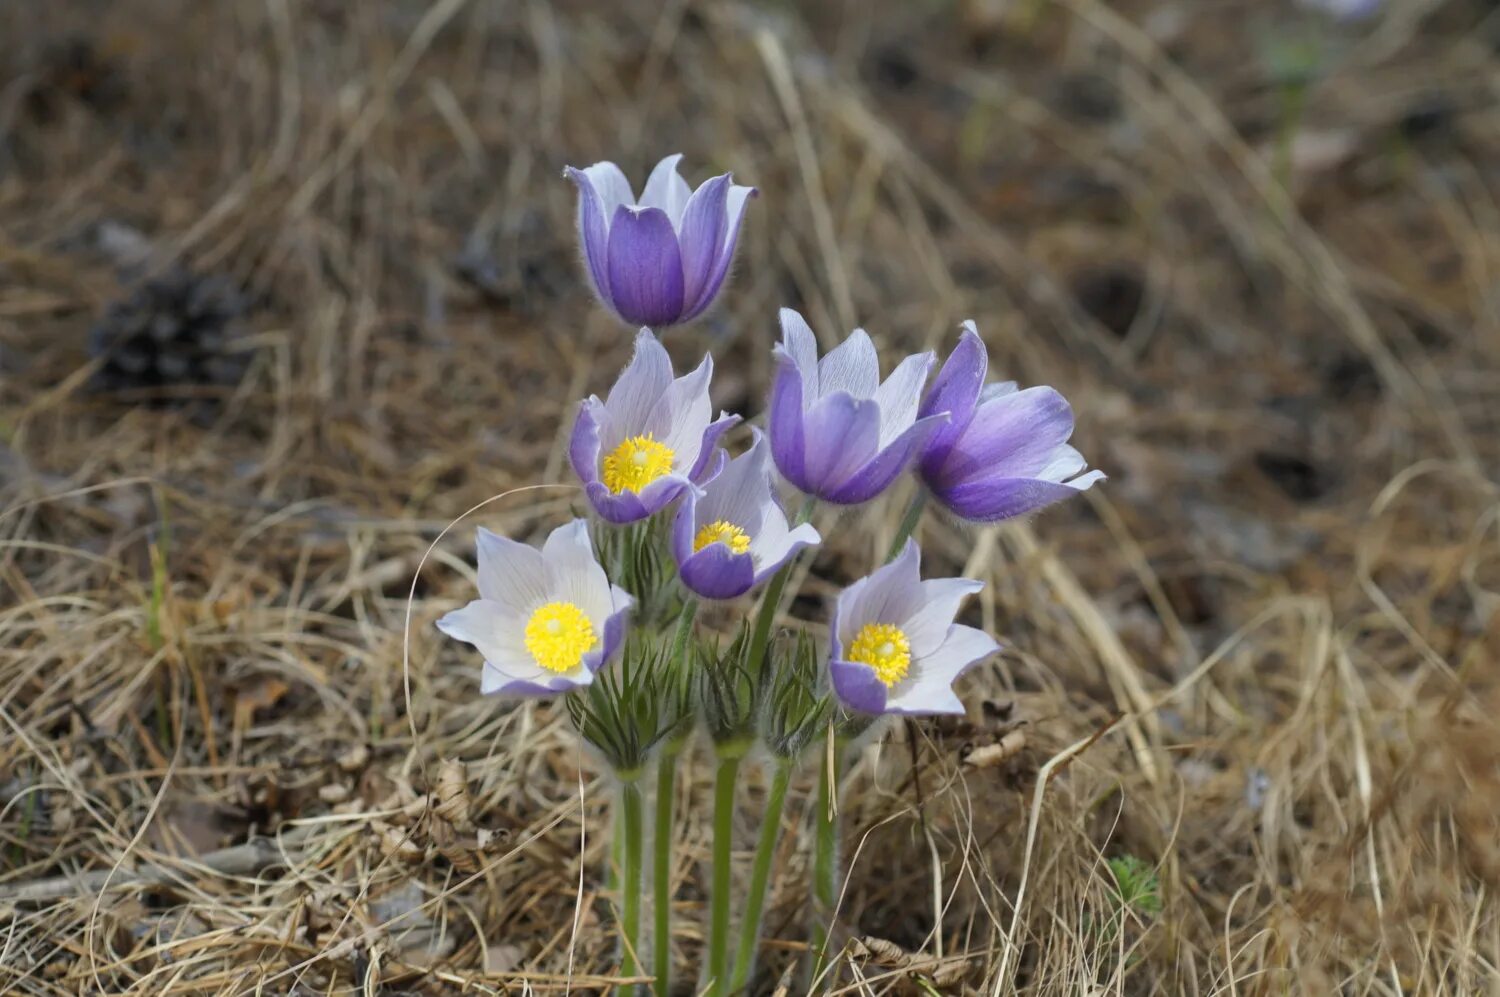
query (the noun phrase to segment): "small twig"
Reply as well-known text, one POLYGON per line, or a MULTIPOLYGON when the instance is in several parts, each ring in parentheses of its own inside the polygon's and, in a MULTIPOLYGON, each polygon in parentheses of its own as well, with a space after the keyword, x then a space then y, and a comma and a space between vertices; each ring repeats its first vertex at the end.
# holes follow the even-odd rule
POLYGON ((121 874, 108 868, 77 875, 64 875, 22 884, 13 888, 0 887, 0 903, 35 903, 96 894, 101 890, 128 887, 167 885, 194 871, 204 871, 226 876, 243 875, 257 871, 283 857, 288 848, 298 846, 309 836, 316 825, 301 825, 276 838, 259 838, 243 844, 211 852, 194 860, 184 862, 184 868, 172 868, 158 864, 132 874, 121 874))

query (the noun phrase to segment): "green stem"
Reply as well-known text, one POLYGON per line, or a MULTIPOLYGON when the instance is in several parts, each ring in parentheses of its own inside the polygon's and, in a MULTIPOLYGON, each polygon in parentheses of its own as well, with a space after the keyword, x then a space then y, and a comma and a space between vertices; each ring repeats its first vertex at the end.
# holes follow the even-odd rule
POLYGON ((886 558, 886 563, 893 561, 902 551, 908 539, 913 535, 925 508, 928 494, 925 488, 918 487, 899 526, 886 558))
POLYGON ((731 992, 740 992, 748 982, 755 958, 772 859, 780 836, 781 819, 793 765, 792 759, 777 759, 763 817, 743 919, 731 986, 731 992))
POLYGON ((730 926, 732 837, 737 775, 743 756, 739 753, 720 756, 716 772, 714 793, 711 916, 708 951, 708 975, 711 994, 720 997, 728 992, 728 963, 730 926))
POLYGON ((622 873, 622 905, 621 926, 623 945, 622 976, 631 977, 641 974, 638 956, 642 876, 642 796, 638 783, 632 779, 621 784, 621 807, 624 844, 623 849, 624 861, 622 873))
POLYGON ((670 744, 658 757, 653 848, 654 852, 653 883, 654 905, 653 955, 652 970, 655 976, 653 991, 656 997, 667 997, 670 987, 671 955, 671 866, 675 771, 681 753, 670 744))
POLYGON ((828 945, 838 893, 838 862, 837 858, 838 830, 836 803, 840 747, 836 743, 832 756, 823 758, 820 769, 815 821, 813 880, 813 906, 812 947, 813 957, 812 984, 816 985, 826 963, 828 945))

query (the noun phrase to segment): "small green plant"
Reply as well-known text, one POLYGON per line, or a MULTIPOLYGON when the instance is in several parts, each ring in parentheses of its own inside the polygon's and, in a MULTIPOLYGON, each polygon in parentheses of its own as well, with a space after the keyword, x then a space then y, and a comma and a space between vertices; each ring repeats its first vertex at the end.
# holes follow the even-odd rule
POLYGON ((1162 910, 1159 878, 1153 867, 1132 854, 1108 859, 1108 865, 1114 878, 1119 900, 1120 911, 1132 910, 1143 915, 1156 915, 1162 910))

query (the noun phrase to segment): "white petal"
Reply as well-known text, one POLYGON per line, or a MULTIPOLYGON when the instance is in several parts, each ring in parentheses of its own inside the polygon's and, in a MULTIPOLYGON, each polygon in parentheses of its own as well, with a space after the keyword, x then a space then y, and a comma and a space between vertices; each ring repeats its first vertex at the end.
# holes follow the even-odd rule
POLYGON ((672 381, 672 365, 666 350, 649 329, 642 328, 637 334, 633 356, 614 384, 605 403, 605 411, 608 416, 607 425, 601 427, 601 452, 607 454, 625 437, 645 432, 651 412, 672 381))
POLYGON ((767 513, 767 507, 772 505, 768 447, 759 429, 753 429, 754 441, 748 451, 730 460, 718 477, 708 484, 696 510, 699 525, 725 520, 745 530, 754 539, 760 532, 767 513))
POLYGON ((879 385, 879 364, 878 355, 870 338, 862 329, 856 329, 838 346, 819 361, 818 367, 819 381, 817 395, 823 397, 838 391, 844 391, 857 399, 867 399, 873 397, 879 385))
POLYGON ((983 582, 962 578, 930 579, 921 583, 921 606, 901 625, 910 643, 914 656, 921 657, 935 653, 948 637, 955 617, 964 599, 983 589, 983 582))
POLYGON ((727 252, 732 248, 732 243, 738 236, 740 219, 746 209, 749 199, 757 192, 754 187, 731 184, 726 200, 726 226, 723 250, 727 252))
POLYGON ((524 645, 524 629, 526 617, 498 603, 482 599, 471 602, 461 609, 450 612, 437 621, 437 627, 450 637, 473 645, 486 660, 507 671, 537 667, 524 645))
POLYGON ((547 597, 542 555, 530 546, 499 535, 480 526, 477 539, 478 559, 478 586, 481 598, 501 604, 513 612, 524 613, 545 601, 547 597))
POLYGON ((577 519, 555 529, 548 537, 542 550, 552 598, 574 604, 584 612, 597 631, 612 612, 611 586, 603 569, 597 562, 585 519, 577 519))
POLYGON ((661 208, 666 212, 675 230, 679 229, 686 204, 692 192, 688 184, 678 173, 677 166, 682 158, 682 154, 673 154, 662 159, 653 170, 647 181, 639 202, 643 206, 661 208))
POLYGON ((634 193, 628 180, 618 166, 612 162, 605 161, 592 165, 582 171, 590 180, 599 199, 606 228, 606 232, 619 206, 636 204, 634 193))
POLYGON ((839 598, 838 636, 846 648, 861 628, 868 623, 881 622, 899 626, 908 620, 922 605, 922 592, 920 580, 920 552, 914 543, 909 543, 895 560, 847 588, 839 598))
POLYGON ((709 395, 709 388, 713 367, 712 357, 707 355, 697 368, 671 383, 661 395, 647 419, 647 430, 673 452, 673 471, 682 474, 690 472, 700 455, 703 434, 712 419, 712 407, 709 395))
POLYGON ((930 352, 907 357, 877 389, 874 396, 881 409, 880 444, 882 449, 914 423, 922 395, 922 390, 935 356, 930 352))
POLYGON ((782 349, 804 376, 804 409, 818 396, 817 374, 818 368, 817 343, 815 335, 801 314, 791 309, 782 308, 779 313, 780 324, 782 332, 782 349))

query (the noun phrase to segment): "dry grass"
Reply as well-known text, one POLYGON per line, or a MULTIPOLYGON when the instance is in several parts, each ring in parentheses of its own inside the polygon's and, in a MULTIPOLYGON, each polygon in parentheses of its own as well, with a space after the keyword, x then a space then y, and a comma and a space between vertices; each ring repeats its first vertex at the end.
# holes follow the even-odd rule
MULTIPOLYGON (((1275 153, 1281 102, 1251 41, 1291 13, 1250 0, 807 5, 511 3, 75 2, 0 7, 0 789, 0 990, 19 993, 554 993, 598 991, 617 965, 602 878, 608 791, 555 706, 481 701, 472 660, 429 625, 466 595, 473 524, 531 536, 576 507, 556 441, 576 396, 602 387, 625 357, 629 338, 596 314, 575 269, 564 164, 616 158, 635 174, 669 150, 759 185, 734 287, 704 329, 672 334, 680 360, 711 346, 720 359, 719 403, 754 412, 766 387, 775 307, 796 304, 824 331, 865 323, 890 352, 949 343, 958 320, 973 316, 1006 376, 1058 385, 1077 405, 1080 445, 1112 478, 1034 523, 977 533, 928 524, 928 557, 991 582, 975 612, 1009 649, 963 686, 972 721, 898 728, 853 771, 847 790, 845 920, 853 939, 839 968, 846 993, 1477 994, 1500 989, 1500 745, 1496 607, 1500 591, 1500 232, 1496 17, 1478 0, 1396 2, 1308 95, 1285 194, 1275 153), (258 297, 245 381, 167 407, 89 390, 88 328, 121 288, 105 232, 143 232, 156 257, 228 273, 258 297), (1120 919, 1107 859, 1130 854, 1158 869, 1162 910, 1120 919), (448 522, 485 498, 538 482, 559 487, 496 499, 443 538, 415 580, 409 666, 402 667, 406 595, 424 551, 448 522), (463 276, 463 255, 498 266, 486 290, 463 276), (1004 744, 993 767, 964 763, 968 750, 1004 744)), ((899 497, 826 526, 837 541, 794 611, 807 616, 888 541, 899 497)), ((807 850, 792 833, 777 861, 762 993, 803 945, 807 850)), ((680 828, 680 965, 697 966, 706 831, 699 806, 680 828)), ((702 802, 707 768, 700 757, 682 791, 702 802)), ((805 813, 806 772, 787 813, 805 813)))

